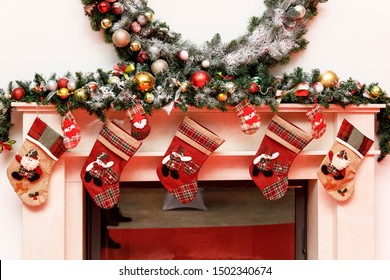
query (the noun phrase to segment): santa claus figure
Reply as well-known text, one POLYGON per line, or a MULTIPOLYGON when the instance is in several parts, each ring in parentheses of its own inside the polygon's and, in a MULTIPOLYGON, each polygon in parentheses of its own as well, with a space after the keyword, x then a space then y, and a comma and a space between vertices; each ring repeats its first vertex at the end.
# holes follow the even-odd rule
POLYGON ((326 128, 326 124, 325 120, 320 112, 317 112, 313 117, 312 121, 313 127, 316 131, 320 131, 326 128))
POLYGON ((65 119, 63 122, 62 127, 62 129, 66 137, 71 138, 77 135, 77 130, 76 126, 73 121, 69 119, 65 119))
POLYGON ((144 129, 147 124, 147 117, 146 119, 145 115, 140 114, 136 114, 135 113, 134 118, 132 121, 133 125, 138 129, 144 129))
POLYGON ((27 178, 30 182, 34 182, 38 180, 42 174, 42 171, 39 165, 39 158, 38 153, 35 149, 31 149, 30 151, 23 156, 19 155, 19 154, 15 156, 16 160, 21 164, 19 171, 16 171, 11 174, 13 178, 17 179, 18 180, 22 180, 23 178, 27 178))
POLYGON ((248 106, 243 109, 243 113, 242 115, 245 121, 248 125, 253 125, 259 122, 259 117, 256 113, 254 108, 252 106, 248 106))
POLYGON ((325 175, 332 174, 335 180, 340 180, 344 179, 345 175, 345 169, 350 165, 350 161, 347 154, 346 150, 342 150, 335 154, 334 155, 332 151, 329 151, 328 155, 331 160, 331 162, 327 165, 322 165, 321 169, 322 171, 325 175))
POLYGON ((86 168, 86 173, 84 177, 84 178, 87 183, 91 181, 92 177, 93 179, 94 184, 100 187, 103 183, 102 179, 107 173, 106 171, 114 165, 114 161, 109 161, 109 157, 107 153, 102 152, 97 156, 95 161, 91 162, 86 168))

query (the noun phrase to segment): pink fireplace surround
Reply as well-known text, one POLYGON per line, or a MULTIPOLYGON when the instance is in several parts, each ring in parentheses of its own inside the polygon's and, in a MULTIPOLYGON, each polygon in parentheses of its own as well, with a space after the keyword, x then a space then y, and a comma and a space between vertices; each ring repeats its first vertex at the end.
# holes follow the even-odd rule
MULTIPOLYGON (((309 181, 308 210, 308 259, 375 259, 375 223, 374 219, 375 203, 374 198, 376 156, 379 152, 374 145, 361 163, 355 179, 355 193, 349 201, 342 203, 337 202, 328 195, 317 178, 316 172, 321 162, 333 143, 341 122, 345 118, 371 139, 375 139, 375 116, 384 105, 348 106, 346 109, 333 105, 323 110, 327 123, 327 131, 320 139, 312 141, 294 161, 289 173, 289 179, 303 179, 309 181)), ((80 176, 81 168, 95 141, 102 124, 96 117, 80 110, 73 113, 82 130, 82 140, 76 149, 66 152, 55 166, 49 186, 49 196, 47 202, 42 206, 34 208, 23 205, 23 259, 84 259, 84 194, 80 176)), ((248 167, 260 144, 268 124, 274 114, 268 107, 258 107, 257 110, 262 120, 262 126, 255 135, 246 135, 241 130, 238 118, 231 109, 227 112, 212 110, 190 108, 187 114, 177 110, 168 115, 162 111, 155 111, 149 118, 151 126, 151 133, 143 142, 141 147, 125 167, 121 177, 121 181, 157 181, 156 168, 171 140, 180 122, 186 114, 225 139, 225 143, 207 159, 199 174, 199 180, 251 180, 248 167)), ((54 107, 23 103, 12 103, 15 110, 22 113, 22 122, 18 125, 22 125, 24 138, 37 115, 57 131, 61 133, 60 124, 61 119, 54 107)), ((278 114, 305 130, 310 132, 310 124, 304 113, 311 107, 310 105, 282 104, 279 108, 278 114)), ((129 124, 123 112, 108 112, 108 117, 126 128, 129 124)))

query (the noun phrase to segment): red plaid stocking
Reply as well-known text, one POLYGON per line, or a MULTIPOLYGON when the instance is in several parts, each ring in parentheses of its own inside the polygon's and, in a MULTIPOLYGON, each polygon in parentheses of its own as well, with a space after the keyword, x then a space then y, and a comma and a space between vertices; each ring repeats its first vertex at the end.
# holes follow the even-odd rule
POLYGON ((149 134, 151 129, 150 128, 149 122, 145 114, 144 108, 143 108, 141 104, 138 104, 133 107, 128 109, 126 113, 129 118, 131 122, 131 135, 138 140, 142 140, 146 138, 149 134))
POLYGON ((344 119, 337 135, 336 140, 332 146, 328 154, 324 159, 319 170, 317 172, 319 179, 330 196, 339 201, 344 201, 349 199, 354 193, 354 180, 358 167, 366 154, 374 142, 362 134, 362 133, 346 120, 344 119))
POLYGON ((74 148, 79 144, 81 137, 81 132, 80 128, 71 112, 69 110, 63 117, 61 123, 61 127, 63 131, 64 135, 63 137, 64 139, 64 146, 69 150, 74 148))
POLYGON ((239 104, 234 107, 234 110, 237 115, 240 119, 241 126, 241 130, 245 133, 249 135, 254 134, 259 128, 261 124, 260 118, 253 107, 249 102, 248 100, 244 100, 239 104))
POLYGON ((197 179, 199 170, 208 157, 225 141, 210 131, 189 118, 185 117, 178 129, 170 145, 167 150, 163 159, 157 168, 157 175, 164 187, 182 204, 187 204, 195 199, 197 192, 197 179))
POLYGON ((135 153, 142 144, 126 132, 109 120, 106 120, 88 157, 81 171, 81 178, 86 189, 96 204, 103 209, 108 209, 113 207, 118 202, 120 193, 119 188, 119 179, 123 169, 129 160, 135 153))
POLYGON ((21 200, 26 204, 32 206, 37 206, 43 204, 47 200, 48 194, 48 186, 54 166, 57 161, 66 150, 63 144, 63 137, 55 131, 39 118, 36 118, 32 125, 20 150, 8 168, 7 173, 8 179, 21 200))
POLYGON ((326 122, 321 112, 320 105, 316 104, 313 108, 306 112, 307 117, 311 123, 311 133, 313 137, 313 138, 318 139, 325 133, 326 129, 326 122))
POLYGON ((250 166, 250 173, 252 178, 258 187, 262 192, 266 199, 271 200, 276 200, 284 196, 288 188, 288 171, 294 159, 312 139, 311 136, 299 128, 278 116, 275 115, 271 121, 268 127, 265 135, 253 161, 250 166))

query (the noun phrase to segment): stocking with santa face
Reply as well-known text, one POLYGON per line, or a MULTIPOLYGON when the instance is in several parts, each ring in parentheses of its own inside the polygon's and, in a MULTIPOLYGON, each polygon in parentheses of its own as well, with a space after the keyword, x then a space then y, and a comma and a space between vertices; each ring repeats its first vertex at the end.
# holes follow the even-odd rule
POLYGON ((325 133, 326 129, 326 122, 320 108, 320 105, 316 104, 313 108, 307 111, 306 114, 307 117, 311 123, 311 133, 313 137, 313 138, 318 139, 325 133))
POLYGON ((338 201, 346 201, 354 194, 354 180, 358 167, 366 154, 374 142, 364 135, 350 123, 344 119, 337 135, 336 139, 327 155, 324 159, 317 173, 318 177, 325 189, 331 197, 338 201))
POLYGON ((45 203, 48 197, 48 187, 52 172, 56 162, 66 150, 63 144, 63 137, 55 131, 39 118, 36 118, 33 123, 21 148, 15 158, 7 169, 7 176, 14 190, 22 201, 26 204, 32 206, 37 206, 45 203))
POLYGON ((131 135, 138 140, 142 140, 146 138, 149 134, 151 129, 150 128, 149 122, 145 114, 145 111, 141 104, 138 104, 133 107, 128 109, 126 113, 130 120, 131 124, 131 135))
POLYGON ((108 209, 113 208, 118 201, 120 193, 119 188, 119 179, 124 167, 142 144, 111 121, 106 120, 88 157, 83 167, 80 175, 84 186, 97 206, 104 209, 108 209))
POLYGON ((64 134, 63 138, 64 140, 64 146, 69 150, 75 148, 79 143, 81 139, 81 130, 73 115, 69 110, 62 118, 61 125, 62 130, 64 134))
POLYGON ((244 100, 239 104, 234 107, 234 110, 236 114, 240 119, 241 126, 241 130, 246 134, 250 135, 253 134, 258 131, 259 128, 261 124, 260 118, 253 107, 249 102, 248 100, 244 100))

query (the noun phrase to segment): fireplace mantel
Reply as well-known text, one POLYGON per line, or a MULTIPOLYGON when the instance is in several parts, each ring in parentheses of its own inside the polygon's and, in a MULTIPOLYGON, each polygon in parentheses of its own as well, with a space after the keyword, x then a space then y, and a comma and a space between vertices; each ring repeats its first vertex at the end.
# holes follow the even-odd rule
MULTIPOLYGON (((361 163, 355 179, 355 194, 349 201, 342 203, 334 201, 326 192, 317 178, 316 172, 322 160, 331 147, 343 119, 345 118, 371 139, 375 139, 376 113, 386 105, 371 104, 362 106, 349 106, 345 108, 334 105, 322 110, 327 123, 327 131, 320 139, 312 141, 294 161, 289 173, 289 179, 300 179, 309 180, 308 216, 308 259, 375 259, 375 224, 374 219, 375 157, 379 152, 374 145, 361 163)), ((81 128, 81 142, 75 149, 65 153, 54 168, 49 187, 49 197, 44 205, 34 208, 23 205, 23 259, 81 259, 85 257, 83 236, 84 222, 83 188, 80 177, 81 168, 95 141, 102 124, 96 117, 82 110, 77 110, 72 112, 81 128)), ((269 122, 275 113, 265 106, 256 108, 262 120, 262 127, 253 135, 246 135, 241 131, 239 119, 232 110, 226 111, 189 108, 187 113, 174 109, 169 116, 164 111, 155 111, 148 118, 151 125, 151 133, 143 142, 141 147, 122 171, 121 181, 158 181, 155 170, 183 117, 187 115, 225 139, 225 143, 207 159, 199 174, 199 180, 251 180, 248 168, 262 140, 269 122)), ((61 133, 61 119, 54 106, 38 106, 37 104, 16 102, 11 104, 15 110, 22 113, 22 122, 14 125, 22 127, 24 138, 37 115, 53 128, 61 133)), ((277 113, 306 131, 310 131, 310 123, 304 114, 313 105, 281 104, 277 113)), ((107 117, 128 129, 130 124, 123 111, 107 111, 107 117)))

